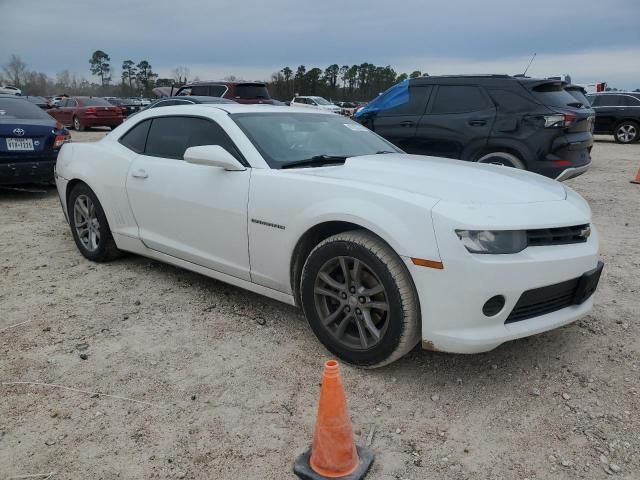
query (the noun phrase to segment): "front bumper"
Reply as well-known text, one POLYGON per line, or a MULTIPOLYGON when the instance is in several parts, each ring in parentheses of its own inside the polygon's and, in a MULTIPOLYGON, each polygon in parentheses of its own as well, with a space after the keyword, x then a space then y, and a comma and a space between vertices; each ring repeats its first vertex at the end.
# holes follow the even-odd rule
POLYGON ((11 161, 0 163, 0 185, 13 185, 33 183, 38 183, 51 182, 53 179, 56 160, 48 157, 41 160, 22 161, 11 162, 11 161))
MULTIPOLYGON (((570 323, 588 314, 593 308, 593 295, 582 303, 528 319, 505 324, 507 318, 525 291, 564 282, 578 277, 597 266, 599 257, 598 234, 592 225, 592 234, 585 243, 530 247, 516 254, 494 255, 470 254, 454 234, 455 224, 434 214, 434 222, 439 250, 444 269, 438 270, 417 266, 405 259, 418 293, 422 319, 422 344, 426 349, 467 354, 489 351, 507 341, 547 331, 570 323), (505 299, 504 307, 494 316, 486 316, 482 310, 486 301, 497 295, 502 295, 505 299)), ((578 212, 573 223, 563 219, 559 225, 590 223, 590 218, 578 212)), ((561 210, 569 208, 566 202, 557 202, 556 208, 561 210)), ((527 218, 527 207, 523 207, 522 216, 527 218)))

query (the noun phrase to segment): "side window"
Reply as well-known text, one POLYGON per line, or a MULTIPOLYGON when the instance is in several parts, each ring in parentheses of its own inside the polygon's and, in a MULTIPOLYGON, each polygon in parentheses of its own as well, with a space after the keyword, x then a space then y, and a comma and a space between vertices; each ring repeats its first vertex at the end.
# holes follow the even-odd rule
POLYGON ((73 99, 68 99, 66 105, 66 107, 76 108, 75 107, 79 105, 78 104, 77 100, 73 99))
POLYGON ((209 87, 209 91, 208 95, 211 96, 218 97, 222 97, 225 93, 227 89, 224 85, 214 85, 209 87))
POLYGON ((614 107, 622 105, 621 99, 619 95, 602 95, 597 97, 594 106, 605 107, 614 107))
POLYGON ((506 90, 497 89, 493 90, 489 90, 489 93, 500 112, 507 113, 515 113, 528 111, 531 107, 531 102, 525 98, 517 94, 506 90))
POLYGON ((435 100, 431 109, 431 114, 452 114, 472 112, 492 108, 492 106, 479 87, 473 86, 439 86, 435 100))
POLYGON ((145 120, 136 125, 123 135, 119 140, 121 144, 137 153, 143 153, 144 151, 151 120, 145 120))
POLYGON ((211 120, 193 117, 172 116, 174 117, 166 117, 154 118, 146 142, 145 154, 155 156, 182 160, 186 149, 193 146, 208 145, 219 145, 225 148, 240 161, 244 162, 232 141, 223 129, 216 123, 211 120))
POLYGON ((630 95, 623 95, 622 98, 622 105, 625 106, 635 106, 640 107, 640 99, 630 95))
POLYGON ((191 95, 200 96, 208 96, 209 94, 209 87, 205 86, 195 86, 191 87, 191 95))
POLYGON ((66 99, 61 99, 58 104, 59 107, 66 107, 68 102, 68 100, 66 99))
POLYGON ((399 90, 393 93, 388 100, 388 109, 381 105, 378 116, 420 115, 424 114, 429 98, 433 89, 433 86, 410 86, 405 91, 399 90))
POLYGON ((177 96, 188 96, 192 94, 191 91, 193 90, 189 87, 185 87, 187 88, 181 88, 176 95, 177 96))

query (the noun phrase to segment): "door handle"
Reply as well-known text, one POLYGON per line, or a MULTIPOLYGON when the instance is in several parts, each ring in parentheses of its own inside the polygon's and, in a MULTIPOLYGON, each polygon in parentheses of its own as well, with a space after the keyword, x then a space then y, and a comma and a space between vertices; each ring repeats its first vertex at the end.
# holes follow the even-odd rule
POLYGON ((487 122, 484 120, 470 120, 469 123, 469 125, 474 126, 482 126, 486 125, 487 122))
POLYGON ((400 121, 400 126, 403 127, 411 127, 415 125, 416 124, 412 121, 402 121, 401 123, 400 121))
POLYGON ((144 179, 148 178, 148 175, 146 171, 142 169, 139 169, 131 173, 132 177, 137 178, 144 179))

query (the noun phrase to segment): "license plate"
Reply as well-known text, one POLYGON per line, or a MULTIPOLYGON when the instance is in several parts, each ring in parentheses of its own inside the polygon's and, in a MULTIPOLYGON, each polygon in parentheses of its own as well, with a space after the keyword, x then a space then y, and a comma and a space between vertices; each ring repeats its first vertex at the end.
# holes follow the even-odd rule
POLYGON ((597 287, 604 265, 600 260, 596 268, 583 274, 580 279, 574 295, 574 304, 580 304, 587 300, 595 291, 597 287))
POLYGON ((7 138, 6 140, 7 150, 12 151, 33 151, 34 149, 33 142, 31 138, 7 138))

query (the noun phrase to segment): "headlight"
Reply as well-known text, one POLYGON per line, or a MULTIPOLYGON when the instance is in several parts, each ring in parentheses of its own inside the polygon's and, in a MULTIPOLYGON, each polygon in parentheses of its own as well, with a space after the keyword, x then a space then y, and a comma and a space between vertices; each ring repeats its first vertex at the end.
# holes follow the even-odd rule
POLYGON ((507 254, 520 252, 527 247, 527 238, 526 231, 522 230, 498 230, 494 231, 484 230, 480 231, 460 230, 456 230, 456 233, 468 251, 472 253, 487 254, 507 254))

